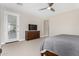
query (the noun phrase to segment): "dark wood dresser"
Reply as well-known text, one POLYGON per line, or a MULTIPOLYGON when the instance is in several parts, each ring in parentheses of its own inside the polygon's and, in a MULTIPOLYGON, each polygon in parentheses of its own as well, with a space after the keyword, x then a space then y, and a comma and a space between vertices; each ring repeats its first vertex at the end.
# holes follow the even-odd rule
POLYGON ((25 31, 25 40, 31 40, 35 39, 40 38, 40 31, 25 31))

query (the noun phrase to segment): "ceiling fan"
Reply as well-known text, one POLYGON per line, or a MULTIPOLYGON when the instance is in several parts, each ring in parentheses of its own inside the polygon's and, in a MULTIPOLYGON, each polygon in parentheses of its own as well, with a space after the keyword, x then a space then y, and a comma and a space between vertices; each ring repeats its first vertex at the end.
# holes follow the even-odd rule
POLYGON ((23 6, 23 3, 16 3, 17 5, 22 6, 23 6))
POLYGON ((52 7, 54 3, 48 3, 48 7, 40 9, 41 10, 49 9, 50 10, 54 12, 55 12, 55 8, 54 10, 52 7))

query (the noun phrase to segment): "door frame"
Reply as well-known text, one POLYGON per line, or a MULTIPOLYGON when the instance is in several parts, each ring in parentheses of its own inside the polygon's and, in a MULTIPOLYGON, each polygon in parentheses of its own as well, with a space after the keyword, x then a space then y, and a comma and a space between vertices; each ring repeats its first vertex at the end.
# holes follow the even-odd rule
POLYGON ((49 36, 49 20, 44 20, 44 36, 49 36), (48 33, 45 33, 46 32, 48 33))
POLYGON ((8 37, 8 20, 7 22, 8 18, 7 19, 8 15, 12 15, 17 17, 17 24, 16 29, 17 27, 16 31, 17 33, 17 37, 15 41, 19 41, 19 31, 20 33, 19 28, 19 14, 7 11, 5 11, 4 14, 5 26, 6 26, 5 29, 5 43, 9 42, 13 42, 9 40, 8 37))

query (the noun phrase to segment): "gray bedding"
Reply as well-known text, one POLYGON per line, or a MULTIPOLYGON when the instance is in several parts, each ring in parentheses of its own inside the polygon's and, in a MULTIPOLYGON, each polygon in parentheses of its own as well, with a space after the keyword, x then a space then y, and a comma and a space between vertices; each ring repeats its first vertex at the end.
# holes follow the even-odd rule
POLYGON ((41 50, 40 48, 41 51, 45 49, 49 51, 52 51, 61 56, 79 56, 79 36, 77 35, 73 35, 61 34, 62 35, 57 35, 53 37, 49 37, 44 40, 41 45, 41 50))

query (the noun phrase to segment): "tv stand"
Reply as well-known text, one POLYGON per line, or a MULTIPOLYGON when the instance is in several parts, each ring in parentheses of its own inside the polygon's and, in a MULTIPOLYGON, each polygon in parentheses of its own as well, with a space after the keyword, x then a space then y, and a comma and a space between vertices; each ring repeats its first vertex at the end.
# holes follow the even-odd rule
POLYGON ((25 31, 25 40, 31 40, 35 39, 40 38, 40 31, 25 31))

